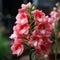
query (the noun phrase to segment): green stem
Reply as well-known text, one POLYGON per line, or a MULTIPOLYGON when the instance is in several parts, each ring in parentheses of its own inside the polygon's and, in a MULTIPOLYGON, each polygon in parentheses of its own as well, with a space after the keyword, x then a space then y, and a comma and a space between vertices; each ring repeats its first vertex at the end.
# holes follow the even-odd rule
POLYGON ((32 49, 30 48, 29 56, 29 60, 36 60, 34 57, 36 54, 34 53, 35 51, 35 49, 32 49), (33 58, 34 58, 35 59, 33 59, 33 58))
POLYGON ((31 35, 33 30, 32 25, 33 24, 34 26, 33 21, 34 23, 33 17, 31 12, 32 12, 33 5, 29 8, 27 8, 27 10, 29 14, 29 19, 30 29, 29 34, 31 35))
POLYGON ((31 48, 30 49, 29 56, 29 60, 32 60, 32 52, 33 52, 31 48))
POLYGON ((55 40, 55 60, 57 60, 57 40, 55 40))
POLYGON ((55 26, 55 31, 54 29, 55 37, 55 60, 57 60, 57 35, 58 31, 57 28, 58 30, 57 25, 58 25, 56 21, 55 26))
POLYGON ((29 60, 32 60, 31 56, 31 52, 29 55, 29 60))

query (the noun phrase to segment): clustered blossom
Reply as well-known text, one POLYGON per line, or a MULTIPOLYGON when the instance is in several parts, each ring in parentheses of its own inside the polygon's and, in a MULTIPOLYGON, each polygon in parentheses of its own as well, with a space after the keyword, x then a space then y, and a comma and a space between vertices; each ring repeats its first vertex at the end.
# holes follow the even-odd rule
POLYGON ((11 49, 13 52, 13 54, 21 55, 22 54, 24 50, 24 46, 23 45, 24 41, 23 37, 28 37, 29 29, 30 28, 28 22, 28 17, 26 13, 27 12, 22 12, 26 10, 23 9, 23 6, 19 11, 16 17, 16 23, 15 21, 16 24, 13 28, 13 34, 9 37, 14 40, 14 42, 11 48, 11 49))
MULTIPOLYGON (((30 46, 34 48, 36 52, 36 53, 40 53, 40 51, 43 51, 43 53, 48 54, 49 53, 49 49, 50 45, 54 42, 50 39, 51 33, 52 35, 52 31, 54 28, 55 22, 59 20, 59 12, 58 14, 59 10, 58 12, 55 10, 54 10, 50 13, 50 17, 45 15, 44 11, 43 13, 42 10, 35 10, 37 9, 31 10, 29 13, 28 9, 30 9, 32 7, 33 8, 31 3, 29 1, 29 3, 25 5, 26 4, 22 4, 21 7, 22 8, 18 10, 18 13, 16 17, 16 21, 15 24, 16 24, 13 28, 13 34, 9 37, 14 40, 14 42, 11 48, 11 49, 13 53, 13 54, 17 54, 18 56, 22 54, 24 50, 24 43, 25 43, 30 46), (30 34, 31 27, 30 23, 31 25, 32 21, 30 22, 29 23, 30 19, 28 18, 32 17, 29 15, 32 15, 34 22, 35 26, 33 27, 34 29, 32 32, 31 30, 32 34, 30 34), (25 39, 25 37, 27 39, 27 43, 25 39)), ((58 37, 60 37, 60 33, 59 32, 58 37)))
POLYGON ((34 18, 36 25, 34 31, 33 31, 29 41, 29 44, 34 47, 35 47, 37 53, 38 53, 42 50, 44 53, 48 53, 48 48, 52 42, 49 38, 52 33, 52 26, 49 21, 48 18, 47 19, 45 15, 42 11, 38 10, 34 10, 33 13, 34 18))

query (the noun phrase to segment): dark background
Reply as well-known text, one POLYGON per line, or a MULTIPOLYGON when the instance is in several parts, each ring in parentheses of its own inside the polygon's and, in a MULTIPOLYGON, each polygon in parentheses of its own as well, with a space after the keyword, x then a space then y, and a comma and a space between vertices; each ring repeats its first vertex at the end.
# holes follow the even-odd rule
POLYGON ((22 3, 26 3, 25 4, 29 2, 34 3, 32 4, 36 4, 34 5, 39 9, 41 9, 47 14, 51 13, 50 12, 53 8, 57 2, 60 2, 60 0, 2 0, 2 12, 4 17, 2 18, 3 20, 3 22, 5 26, 9 32, 10 35, 12 32, 12 28, 14 24, 15 20, 15 17, 18 12, 18 10, 21 6, 22 3), (10 16, 9 15, 13 18, 7 18, 6 15, 10 16))
POLYGON ((22 3, 23 3, 27 4, 25 3, 31 2, 35 4, 39 9, 43 9, 49 11, 51 10, 48 10, 54 8, 52 7, 55 6, 56 3, 59 2, 60 2, 60 0, 2 0, 2 5, 4 15, 5 14, 11 13, 10 14, 15 16, 17 13, 18 7, 19 9, 22 3), (48 8, 49 8, 50 9, 48 9, 48 8))

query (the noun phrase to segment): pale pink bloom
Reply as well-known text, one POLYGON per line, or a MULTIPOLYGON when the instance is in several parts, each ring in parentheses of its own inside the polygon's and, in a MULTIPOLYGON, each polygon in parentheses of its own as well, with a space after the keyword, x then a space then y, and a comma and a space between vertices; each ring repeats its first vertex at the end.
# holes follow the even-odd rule
POLYGON ((22 4, 21 7, 22 9, 26 9, 26 5, 24 4, 22 4))
POLYGON ((15 43, 17 42, 13 43, 12 47, 11 48, 13 54, 17 54, 17 56, 21 55, 22 54, 24 50, 24 46, 20 43, 15 43))
POLYGON ((14 32, 12 35, 11 33, 11 36, 9 38, 13 39, 18 37, 17 36, 14 32))
POLYGON ((56 11, 52 11, 50 14, 51 17, 55 19, 57 16, 57 12, 56 11))
POLYGON ((24 13, 19 13, 18 15, 17 13, 16 19, 16 23, 22 25, 28 23, 28 19, 26 14, 24 13))
POLYGON ((16 34, 28 34, 29 32, 29 25, 27 24, 21 25, 17 24, 16 27, 15 25, 13 29, 16 34))
POLYGON ((59 19, 60 19, 60 9, 57 10, 57 11, 59 19))
POLYGON ((19 35, 20 27, 20 25, 18 24, 14 26, 13 29, 14 33, 18 35, 19 35))
POLYGON ((12 39, 17 42, 17 41, 23 43, 24 41, 22 37, 24 37, 22 35, 18 35, 14 33, 8 38, 12 39))
POLYGON ((51 18, 53 22, 55 22, 59 20, 58 13, 56 10, 53 10, 52 12, 51 10, 50 17, 51 18))
POLYGON ((16 21, 17 20, 27 19, 27 17, 26 13, 18 13, 16 17, 16 21))
POLYGON ((31 8, 31 6, 32 6, 30 2, 27 4, 23 4, 20 6, 24 9, 31 8))
POLYGON ((27 8, 31 8, 32 4, 30 2, 27 4, 26 5, 27 8))

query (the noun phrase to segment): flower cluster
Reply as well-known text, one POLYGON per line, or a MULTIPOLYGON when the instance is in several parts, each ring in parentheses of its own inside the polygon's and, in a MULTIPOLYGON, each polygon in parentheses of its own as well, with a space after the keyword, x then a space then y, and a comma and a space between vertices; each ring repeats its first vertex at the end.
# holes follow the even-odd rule
MULTIPOLYGON (((60 11, 55 9, 55 7, 53 10, 50 14, 50 16, 46 16, 44 12, 42 12, 42 10, 35 9, 33 5, 29 2, 29 3, 25 5, 26 4, 22 4, 20 10, 19 8, 18 13, 16 17, 16 21, 15 24, 16 24, 13 28, 13 34, 9 37, 14 40, 13 44, 11 48, 11 49, 13 53, 13 54, 17 54, 18 56, 22 54, 24 50, 24 43, 35 49, 36 53, 40 53, 41 50, 44 54, 48 54, 49 52, 49 50, 48 50, 50 46, 53 42, 50 38, 52 34, 55 27, 55 22, 57 22, 59 20, 60 16, 60 11)), ((58 34, 58 37, 60 37, 60 31, 58 34)))

